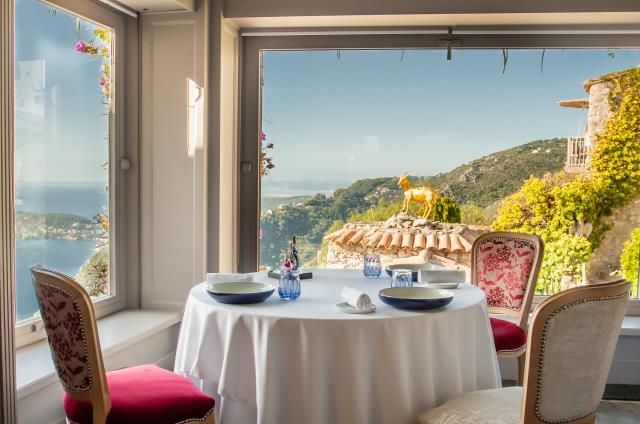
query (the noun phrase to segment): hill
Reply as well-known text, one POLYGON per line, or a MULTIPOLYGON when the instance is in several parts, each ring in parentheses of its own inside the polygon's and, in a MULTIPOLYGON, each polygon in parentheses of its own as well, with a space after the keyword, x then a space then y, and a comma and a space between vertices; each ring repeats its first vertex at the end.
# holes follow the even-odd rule
MULTIPOLYGON (((263 235, 259 263, 275 267, 279 264, 292 236, 297 234, 303 262, 313 261, 324 236, 330 227, 339 225, 351 216, 378 206, 382 202, 395 202, 402 198, 402 192, 397 186, 397 176, 358 180, 348 187, 337 189, 332 196, 318 194, 296 204, 283 204, 262 214, 261 225, 263 235)), ((410 178, 414 183, 429 185, 452 197, 461 205, 473 203, 484 208, 489 207, 519 189, 523 181, 532 176, 541 176, 548 172, 554 172, 563 169, 566 152, 566 139, 536 140, 517 147, 494 153, 457 167, 451 171, 432 176, 410 178)))

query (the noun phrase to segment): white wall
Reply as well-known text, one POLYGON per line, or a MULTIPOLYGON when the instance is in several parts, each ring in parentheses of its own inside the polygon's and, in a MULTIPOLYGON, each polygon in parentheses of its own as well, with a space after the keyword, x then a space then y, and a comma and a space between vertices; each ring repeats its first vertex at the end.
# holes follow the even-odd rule
POLYGON ((141 201, 140 216, 141 238, 141 296, 143 308, 182 308, 189 289, 204 279, 205 267, 206 217, 205 150, 203 145, 190 155, 187 148, 187 80, 192 78, 199 86, 204 86, 204 15, 200 7, 196 13, 190 12, 148 15, 142 15, 142 51, 141 78, 142 82, 141 139, 141 201))

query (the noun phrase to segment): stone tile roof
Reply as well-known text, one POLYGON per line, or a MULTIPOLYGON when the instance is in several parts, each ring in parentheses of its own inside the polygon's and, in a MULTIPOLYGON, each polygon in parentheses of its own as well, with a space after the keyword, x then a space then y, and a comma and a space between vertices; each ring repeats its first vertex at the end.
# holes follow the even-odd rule
POLYGON ((420 218, 401 213, 384 222, 366 222, 345 224, 343 228, 325 236, 324 240, 344 247, 356 246, 380 253, 403 251, 409 254, 416 254, 427 249, 446 253, 468 253, 471 249, 473 241, 480 235, 490 231, 489 227, 460 224, 441 223, 420 218))

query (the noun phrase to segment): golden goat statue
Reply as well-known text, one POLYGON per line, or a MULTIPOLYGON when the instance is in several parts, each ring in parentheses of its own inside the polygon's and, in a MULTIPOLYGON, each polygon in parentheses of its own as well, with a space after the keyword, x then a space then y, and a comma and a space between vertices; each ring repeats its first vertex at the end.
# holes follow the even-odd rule
POLYGON ((409 212, 409 207, 412 200, 422 204, 424 208, 424 211, 422 217, 425 218, 429 216, 435 206, 437 196, 437 192, 435 189, 425 186, 414 186, 409 182, 407 173, 405 173, 398 179, 398 186, 404 190, 403 212, 409 212))

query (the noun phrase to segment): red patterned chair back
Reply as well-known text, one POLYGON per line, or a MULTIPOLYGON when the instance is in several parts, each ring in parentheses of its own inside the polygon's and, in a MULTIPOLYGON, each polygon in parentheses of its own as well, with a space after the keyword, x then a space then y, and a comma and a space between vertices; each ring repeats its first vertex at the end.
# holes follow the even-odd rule
POLYGON ((478 237, 474 242, 472 247, 471 270, 471 282, 485 292, 490 313, 499 313, 519 318, 519 326, 525 329, 532 301, 536 283, 543 257, 543 241, 536 235, 507 232, 492 232, 478 237))
POLYGON ((71 397, 92 403, 94 415, 99 414, 106 416, 111 407, 106 381, 106 375, 100 348, 93 306, 90 298, 82 286, 66 275, 37 266, 31 269, 35 292, 57 374, 64 389, 71 397))

